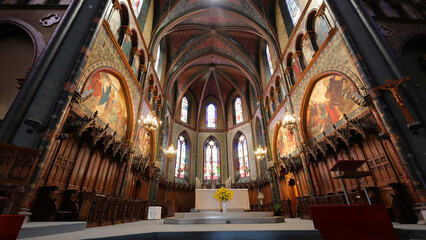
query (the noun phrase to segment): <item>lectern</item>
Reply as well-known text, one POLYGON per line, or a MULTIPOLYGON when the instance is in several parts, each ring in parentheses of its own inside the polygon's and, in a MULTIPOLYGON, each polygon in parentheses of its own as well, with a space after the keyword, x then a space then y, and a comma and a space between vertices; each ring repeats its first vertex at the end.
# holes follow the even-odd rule
POLYGON ((371 205, 371 201, 368 195, 368 193, 363 182, 362 177, 370 176, 372 172, 368 171, 357 171, 357 169, 363 165, 366 161, 364 160, 338 160, 332 167, 329 171, 337 171, 338 175, 338 176, 334 177, 335 179, 339 178, 341 183, 343 187, 345 198, 348 205, 350 205, 343 179, 361 179, 361 182, 367 199, 370 205, 371 205), (343 170, 343 174, 341 173, 343 170))

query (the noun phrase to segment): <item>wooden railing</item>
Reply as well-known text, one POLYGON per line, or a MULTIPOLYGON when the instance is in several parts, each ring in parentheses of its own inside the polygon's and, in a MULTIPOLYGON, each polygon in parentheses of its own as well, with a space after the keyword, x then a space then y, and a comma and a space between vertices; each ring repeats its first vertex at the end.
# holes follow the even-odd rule
MULTIPOLYGON (((137 221, 141 219, 146 219, 148 203, 147 201, 139 201, 135 200, 112 197, 108 197, 99 195, 96 195, 92 198, 88 198, 87 201, 90 201, 90 207, 88 208, 87 217, 84 217, 84 212, 80 212, 80 219, 85 219, 87 222, 87 227, 93 227, 137 221)), ((83 202, 81 211, 84 211, 85 206, 83 202)))
POLYGON ((0 143, 0 214, 16 214, 18 211, 24 196, 28 189, 28 185, 37 163, 40 155, 40 151, 33 149, 25 148, 7 144, 0 143))
MULTIPOLYGON (((311 217, 310 206, 319 205, 344 205, 346 204, 345 197, 343 194, 335 194, 337 195, 322 196, 311 198, 300 198, 298 199, 299 207, 299 214, 302 219, 311 219, 311 217)), ((353 193, 348 193, 348 197, 352 205, 353 204, 363 204, 363 201, 359 194, 355 192, 353 193)))

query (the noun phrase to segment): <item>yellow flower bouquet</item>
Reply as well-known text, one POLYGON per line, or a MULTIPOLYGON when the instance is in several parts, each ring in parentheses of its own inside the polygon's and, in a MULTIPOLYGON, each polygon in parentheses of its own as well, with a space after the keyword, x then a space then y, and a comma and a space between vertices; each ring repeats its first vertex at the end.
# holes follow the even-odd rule
POLYGON ((231 200, 232 200, 234 194, 232 190, 228 189, 225 188, 225 187, 221 187, 223 188, 218 189, 214 195, 212 196, 219 200, 225 202, 231 200))

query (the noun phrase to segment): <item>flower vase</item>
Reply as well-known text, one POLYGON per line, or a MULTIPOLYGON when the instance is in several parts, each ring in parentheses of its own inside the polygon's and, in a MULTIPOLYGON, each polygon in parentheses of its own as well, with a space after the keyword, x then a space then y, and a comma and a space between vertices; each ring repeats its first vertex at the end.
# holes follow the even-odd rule
POLYGON ((222 212, 224 212, 225 213, 227 209, 226 202, 227 201, 222 201, 222 212))

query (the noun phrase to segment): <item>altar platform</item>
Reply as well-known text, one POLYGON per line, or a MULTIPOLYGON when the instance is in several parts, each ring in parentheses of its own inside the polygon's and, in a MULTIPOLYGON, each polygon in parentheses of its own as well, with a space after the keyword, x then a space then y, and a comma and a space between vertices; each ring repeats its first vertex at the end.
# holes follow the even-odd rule
POLYGON ((164 224, 250 224, 273 223, 281 223, 285 222, 284 217, 280 216, 274 216, 272 212, 213 212, 177 212, 174 217, 164 219, 164 224))

